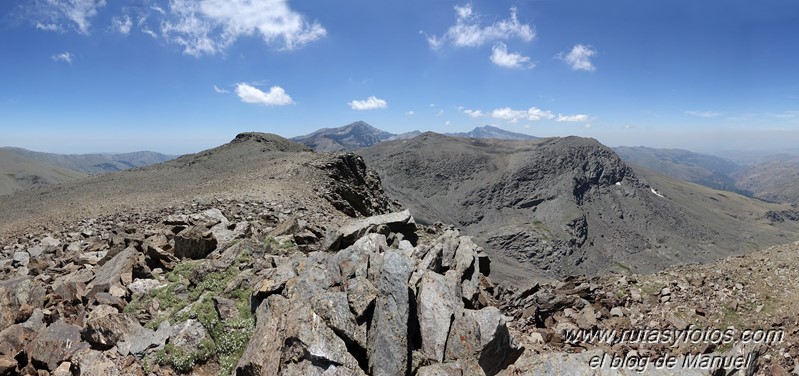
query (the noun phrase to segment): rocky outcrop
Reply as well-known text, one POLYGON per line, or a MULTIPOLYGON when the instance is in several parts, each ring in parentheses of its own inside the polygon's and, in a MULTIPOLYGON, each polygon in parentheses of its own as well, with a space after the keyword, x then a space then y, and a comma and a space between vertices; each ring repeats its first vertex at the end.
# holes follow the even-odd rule
MULTIPOLYGON (((328 371, 336 374, 411 375, 422 371, 424 365, 441 364, 445 368, 479 370, 480 374, 493 375, 514 362, 522 350, 509 335, 505 320, 498 310, 485 304, 494 299, 492 293, 476 282, 485 277, 480 268, 481 248, 455 231, 448 231, 430 244, 401 248, 398 241, 389 246, 384 234, 354 231, 362 237, 336 254, 318 252, 305 255, 295 255, 264 274, 253 296, 257 303, 255 335, 237 366, 237 374, 256 375, 321 374, 328 371)), ((408 214, 396 213, 391 215, 365 219, 359 223, 383 223, 386 218, 405 218, 408 214)), ((352 222, 338 231, 350 233, 346 228, 364 228, 352 222)), ((433 366, 423 372, 436 372, 433 366)), ((388 238, 395 237, 396 233, 388 232, 388 238)))
POLYGON ((379 177, 375 172, 368 170, 362 157, 353 153, 332 154, 325 160, 316 162, 313 166, 326 172, 331 179, 320 194, 337 209, 350 216, 370 216, 385 213, 394 207, 384 193, 379 177))

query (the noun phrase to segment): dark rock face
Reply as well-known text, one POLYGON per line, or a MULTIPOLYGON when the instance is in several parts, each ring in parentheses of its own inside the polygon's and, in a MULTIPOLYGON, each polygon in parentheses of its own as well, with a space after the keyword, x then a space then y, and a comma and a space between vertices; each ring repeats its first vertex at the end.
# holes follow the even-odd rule
POLYGON ((338 210, 353 217, 358 216, 368 216, 385 213, 389 209, 393 207, 383 192, 380 180, 377 174, 366 168, 363 158, 352 153, 332 155, 328 160, 315 164, 316 167, 325 171, 331 179, 321 195, 338 210))
POLYGON ((217 248, 217 241, 212 232, 203 226, 192 226, 179 233, 175 238, 175 256, 182 258, 197 259, 205 258, 209 254, 217 248))

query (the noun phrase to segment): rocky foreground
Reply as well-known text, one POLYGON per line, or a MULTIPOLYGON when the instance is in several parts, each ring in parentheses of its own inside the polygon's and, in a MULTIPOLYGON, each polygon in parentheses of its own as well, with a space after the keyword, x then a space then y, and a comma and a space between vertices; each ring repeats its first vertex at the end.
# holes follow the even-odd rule
POLYGON ((0 374, 106 375, 191 373, 256 375, 369 374, 379 375, 496 374, 517 359, 523 350, 511 337, 504 317, 494 303, 498 293, 488 279, 489 260, 471 240, 450 229, 436 228, 418 232, 408 211, 354 220, 339 228, 323 228, 313 224, 313 218, 301 219, 303 209, 258 203, 227 202, 211 207, 196 205, 160 212, 160 218, 132 216, 121 222, 118 217, 86 221, 57 234, 36 234, 5 246, 0 287, 0 374), (263 211, 259 222, 246 220, 263 211))

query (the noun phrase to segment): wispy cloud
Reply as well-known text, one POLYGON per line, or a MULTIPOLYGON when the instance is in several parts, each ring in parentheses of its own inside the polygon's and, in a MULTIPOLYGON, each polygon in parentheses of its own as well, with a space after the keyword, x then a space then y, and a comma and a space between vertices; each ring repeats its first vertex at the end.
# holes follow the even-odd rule
POLYGON ((558 122, 586 122, 590 120, 590 116, 583 114, 565 115, 561 114, 555 115, 550 111, 534 107, 525 110, 515 109, 508 107, 503 107, 495 109, 486 113, 480 110, 466 109, 460 106, 459 110, 468 116, 473 118, 488 117, 505 121, 509 123, 516 123, 520 121, 528 121, 551 120, 558 122))
POLYGON ((51 60, 58 62, 65 62, 69 64, 72 64, 74 57, 74 55, 69 52, 65 52, 51 56, 51 60))
POLYGON ((481 110, 463 109, 463 108, 460 110, 468 116, 473 118, 477 118, 484 117, 485 115, 481 110))
POLYGON ((371 96, 364 100, 353 100, 347 104, 354 110, 367 110, 382 109, 387 108, 387 101, 381 99, 374 96, 371 96))
POLYGON ((507 47, 503 42, 497 42, 492 49, 492 53, 490 60, 496 65, 507 68, 513 68, 517 69, 522 68, 526 68, 530 69, 536 66, 532 63, 530 57, 524 56, 518 53, 508 52, 507 47))
POLYGON ((537 121, 542 119, 547 120, 555 118, 555 116, 550 111, 546 111, 535 107, 532 107, 527 110, 515 110, 509 107, 503 107, 505 108, 494 109, 490 114, 493 118, 507 121, 511 123, 515 123, 521 120, 537 121))
POLYGON ((708 111, 685 111, 686 114, 699 117, 707 118, 711 118, 718 117, 724 115, 724 114, 720 112, 708 111))
POLYGON ((268 45, 287 50, 298 48, 326 36, 326 29, 317 22, 310 22, 301 14, 296 12, 289 7, 287 0, 171 0, 169 10, 163 10, 165 20, 161 23, 160 32, 163 37, 170 42, 181 46, 186 54, 194 56, 221 53, 241 37, 258 36, 268 45))
POLYGON ((213 89, 216 93, 221 94, 228 94, 229 92, 228 90, 221 88, 220 89, 217 85, 213 85, 213 89))
POLYGON ((555 121, 560 122, 584 122, 589 120, 589 116, 584 114, 567 115, 563 115, 559 114, 555 119, 555 121))
POLYGON ((404 113, 406 114, 405 115, 411 116, 415 115, 415 112, 413 111, 408 111, 404 113))
POLYGON ((127 15, 120 17, 116 17, 112 18, 112 29, 117 32, 124 35, 128 35, 130 33, 133 23, 131 17, 127 15))
POLYGON ((105 0, 34 0, 23 5, 26 13, 37 29, 48 31, 63 31, 68 27, 73 29, 78 33, 87 35, 90 33, 91 19, 97 15, 99 9, 107 5, 105 0))
POLYGON ((294 102, 290 96, 286 93, 284 89, 278 86, 272 86, 268 92, 263 91, 246 83, 237 83, 235 91, 243 103, 260 104, 270 106, 283 106, 293 104, 294 102))
POLYGON ((522 24, 518 19, 516 8, 510 8, 510 18, 486 25, 481 23, 481 16, 473 11, 471 3, 461 6, 455 6, 456 23, 448 28, 445 34, 441 36, 429 36, 422 32, 426 37, 428 44, 432 49, 437 50, 448 44, 460 47, 475 47, 497 41, 517 38, 527 42, 533 40, 536 34, 534 27, 529 24, 522 24))
POLYGON ((570 65, 573 70, 593 71, 597 69, 589 59, 597 54, 596 50, 589 46, 578 44, 573 47, 571 51, 565 54, 563 52, 555 56, 570 65))

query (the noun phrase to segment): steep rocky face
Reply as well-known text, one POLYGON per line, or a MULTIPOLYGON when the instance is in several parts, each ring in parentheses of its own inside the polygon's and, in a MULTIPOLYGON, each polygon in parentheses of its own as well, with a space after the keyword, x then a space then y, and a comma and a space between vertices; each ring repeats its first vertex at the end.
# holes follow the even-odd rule
POLYGON ((366 216, 385 213, 392 205, 384 193, 379 176, 373 171, 367 169, 362 157, 351 153, 345 153, 327 157, 315 163, 314 166, 324 171, 330 179, 321 195, 340 211, 354 217, 358 215, 366 216))
POLYGON ((410 140, 385 142, 359 152, 380 175, 387 193, 415 213, 421 223, 438 221, 457 224, 492 253, 500 277, 510 279, 577 274, 598 274, 609 270, 651 272, 677 263, 706 261, 748 249, 746 244, 778 244, 780 236, 796 229, 796 223, 780 222, 781 230, 772 226, 766 216, 768 210, 782 210, 729 193, 732 197, 659 177, 654 185, 627 165, 610 149, 593 140, 574 137, 528 141, 510 141, 454 138, 428 133, 410 140), (764 224, 756 231, 752 229, 752 222, 764 224))

